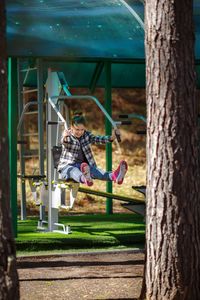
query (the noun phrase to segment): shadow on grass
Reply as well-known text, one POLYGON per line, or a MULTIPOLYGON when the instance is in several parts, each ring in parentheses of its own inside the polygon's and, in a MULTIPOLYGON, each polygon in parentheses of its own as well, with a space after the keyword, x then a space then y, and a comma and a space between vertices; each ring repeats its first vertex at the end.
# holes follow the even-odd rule
POLYGON ((125 246, 131 246, 135 247, 138 245, 144 244, 145 238, 145 226, 141 216, 126 214, 122 215, 91 215, 63 217, 58 221, 66 225, 67 224, 71 224, 72 234, 68 235, 59 234, 54 232, 37 232, 36 228, 37 226, 37 218, 30 218, 29 222, 27 221, 19 221, 19 232, 17 240, 16 238, 17 251, 42 251, 80 249, 90 248, 91 250, 95 248, 103 248, 125 246))

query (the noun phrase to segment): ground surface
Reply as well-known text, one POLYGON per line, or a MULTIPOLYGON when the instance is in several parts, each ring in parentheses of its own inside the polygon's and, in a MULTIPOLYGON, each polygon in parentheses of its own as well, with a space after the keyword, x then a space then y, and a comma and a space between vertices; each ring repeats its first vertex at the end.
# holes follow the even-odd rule
POLYGON ((20 282, 20 288, 21 300, 48 300, 52 299, 61 300, 68 300, 89 299, 93 300, 104 299, 110 300, 119 299, 137 299, 140 293, 143 271, 144 256, 141 252, 129 250, 121 252, 93 253, 71 254, 55 256, 31 257, 24 257, 18 258, 18 270, 20 282))

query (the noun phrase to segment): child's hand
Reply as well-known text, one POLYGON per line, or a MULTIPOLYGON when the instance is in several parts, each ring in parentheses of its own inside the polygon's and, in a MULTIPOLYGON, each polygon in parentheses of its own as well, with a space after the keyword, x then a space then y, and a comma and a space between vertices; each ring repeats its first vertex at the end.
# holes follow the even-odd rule
POLYGON ((119 129, 115 129, 111 136, 111 139, 109 139, 113 142, 116 138, 116 135, 120 136, 121 134, 119 129))
POLYGON ((66 136, 70 136, 71 132, 69 129, 65 129, 63 132, 63 138, 68 137, 66 136))
POLYGON ((116 137, 115 134, 112 134, 110 137, 110 142, 113 142, 114 141, 116 137))

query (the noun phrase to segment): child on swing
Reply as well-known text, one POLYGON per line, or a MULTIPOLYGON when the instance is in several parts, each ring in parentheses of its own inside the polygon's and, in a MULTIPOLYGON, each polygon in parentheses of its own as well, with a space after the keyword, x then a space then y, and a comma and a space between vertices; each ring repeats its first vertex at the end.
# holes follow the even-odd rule
POLYGON ((109 172, 99 169, 97 166, 91 150, 90 144, 100 144, 104 143, 113 142, 116 136, 96 136, 94 135, 86 129, 86 121, 82 113, 78 113, 73 116, 72 121, 71 127, 63 132, 63 135, 61 140, 62 146, 62 151, 58 167, 58 171, 63 179, 72 179, 77 182, 85 184, 88 186, 93 186, 93 179, 96 179, 108 181, 113 181, 118 184, 122 184, 126 173, 128 168, 126 161, 122 160, 119 164, 118 168, 114 172, 109 172))

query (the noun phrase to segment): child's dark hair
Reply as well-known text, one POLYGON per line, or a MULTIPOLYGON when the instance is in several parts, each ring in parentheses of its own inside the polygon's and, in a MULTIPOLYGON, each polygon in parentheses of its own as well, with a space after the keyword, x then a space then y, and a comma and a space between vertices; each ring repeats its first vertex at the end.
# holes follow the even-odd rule
POLYGON ((86 120, 81 111, 78 111, 74 112, 74 113, 72 117, 72 125, 79 125, 81 124, 85 126, 86 124, 86 120))

